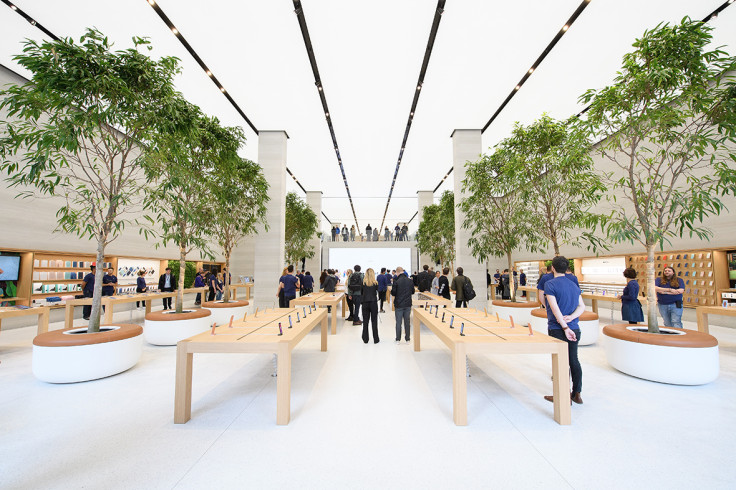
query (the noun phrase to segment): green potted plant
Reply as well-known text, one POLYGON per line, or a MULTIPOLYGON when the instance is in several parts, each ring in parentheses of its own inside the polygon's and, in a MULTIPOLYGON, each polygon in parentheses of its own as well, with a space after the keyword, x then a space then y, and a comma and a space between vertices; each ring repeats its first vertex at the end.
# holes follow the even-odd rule
POLYGON ((136 363, 140 355, 140 327, 119 325, 100 327, 103 267, 106 246, 121 235, 132 215, 145 213, 141 198, 147 184, 145 172, 148 143, 160 132, 179 122, 173 107, 176 94, 172 80, 179 70, 176 58, 164 57, 155 62, 141 51, 151 48, 147 40, 133 37, 133 48, 114 51, 107 37, 97 30, 89 28, 76 44, 71 38, 40 42, 26 40, 22 54, 13 59, 33 74, 28 84, 10 87, 0 92, 0 108, 7 112, 9 118, 0 125, 3 129, 0 139, 0 169, 7 174, 10 185, 27 188, 18 195, 25 197, 36 195, 61 197, 57 230, 96 241, 96 271, 88 328, 64 332, 50 332, 34 342, 34 373, 41 379, 53 382, 72 382, 100 378, 127 369, 136 363), (98 356, 104 363, 86 363, 80 360, 77 347, 92 344, 109 349, 118 342, 126 345, 121 353, 98 356), (75 346, 62 347, 73 333, 75 346), (61 352, 66 352, 75 362, 65 362, 61 352), (110 337, 110 341, 100 342, 101 336, 110 337), (118 362, 125 355, 127 362, 118 362))
MULTIPOLYGON (((644 360, 628 353, 626 344, 645 343, 659 347, 672 344, 671 335, 657 335, 661 330, 658 324, 654 266, 655 248, 686 234, 707 240, 712 233, 702 225, 703 218, 721 213, 726 208, 720 197, 736 192, 735 148, 736 138, 736 88, 732 74, 736 67, 736 59, 719 49, 711 47, 711 26, 685 18, 678 24, 661 24, 634 42, 634 50, 624 56, 623 64, 612 85, 599 90, 589 90, 580 99, 591 107, 580 121, 581 128, 602 141, 595 148, 612 170, 603 177, 610 211, 597 217, 596 221, 608 238, 615 242, 639 243, 646 251, 646 288, 648 304, 647 327, 643 333, 637 327, 613 326, 604 328, 604 334, 615 340, 607 342, 609 362, 621 371, 648 379, 683 384, 698 384, 716 379, 718 371, 717 341, 709 336, 703 337, 703 347, 691 349, 670 346, 666 355, 653 369, 642 367, 644 360), (708 348, 710 353, 703 359, 708 348)), ((666 329, 662 332, 693 337, 690 344, 706 334, 678 329, 666 329)), ((653 366, 652 353, 648 354, 646 365, 653 366)))
POLYGON ((421 252, 439 261, 442 267, 447 266, 452 270, 455 258, 455 241, 454 194, 450 191, 444 191, 439 203, 426 206, 423 211, 422 220, 417 227, 417 247, 421 252))
POLYGON ((303 258, 313 258, 315 253, 314 246, 308 242, 317 233, 318 227, 318 220, 316 215, 308 205, 294 192, 290 192, 286 195, 285 218, 285 259, 288 264, 296 264, 303 258))

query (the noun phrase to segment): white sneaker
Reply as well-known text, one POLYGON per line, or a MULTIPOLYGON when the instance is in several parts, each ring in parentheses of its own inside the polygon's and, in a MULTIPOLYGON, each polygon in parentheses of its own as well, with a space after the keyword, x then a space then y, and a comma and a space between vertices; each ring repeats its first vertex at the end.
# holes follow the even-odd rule
POLYGON ((406 340, 405 342, 406 344, 410 344, 411 341, 410 340, 406 340))
POLYGON ((399 340, 395 341, 396 346, 397 345, 400 345, 401 341, 399 340))

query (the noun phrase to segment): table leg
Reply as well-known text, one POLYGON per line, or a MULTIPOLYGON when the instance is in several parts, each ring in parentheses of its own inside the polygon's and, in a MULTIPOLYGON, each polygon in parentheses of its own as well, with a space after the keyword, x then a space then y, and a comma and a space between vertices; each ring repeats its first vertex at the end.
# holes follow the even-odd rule
POLYGON ((463 342, 456 343, 452 354, 453 374, 453 418, 456 425, 467 426, 467 389, 466 366, 466 350, 463 342))
POLYGON ((105 323, 108 324, 112 324, 113 322, 113 307, 112 302, 107 302, 106 306, 105 315, 105 323))
POLYGON ((175 385, 175 394, 174 423, 179 424, 186 423, 191 417, 192 382, 193 360, 193 353, 188 352, 188 341, 180 341, 177 345, 176 380, 175 385))
POLYGON ((50 311, 48 308, 44 307, 42 312, 38 315, 38 327, 37 334, 45 333, 48 332, 50 315, 50 311))
POLYGON ((238 288, 235 288, 231 287, 230 290, 231 296, 233 301, 237 300, 237 292, 238 288))
POLYGON ((246 300, 249 301, 250 299, 250 289, 252 288, 245 288, 246 290, 246 300))
POLYGON ((413 317, 413 326, 414 348, 415 353, 420 351, 420 339, 421 323, 419 319, 415 314, 413 317))
MULTIPOLYGON (((328 319, 326 314, 321 323, 321 351, 323 352, 327 351, 327 341, 328 323, 328 319)), ((332 321, 334 322, 334 317, 332 321)))
POLYGON ((567 344, 563 344, 560 348, 558 353, 552 355, 553 390, 554 406, 554 420, 561 425, 570 425, 571 421, 570 396, 569 364, 567 348, 567 344))
POLYGON ((291 376, 291 353, 288 342, 280 343, 277 362, 277 425, 288 425, 290 418, 290 398, 291 376))
POLYGON ((334 335, 336 334, 336 323, 337 309, 337 305, 335 305, 331 310, 331 325, 332 323, 331 330, 331 334, 334 335))
POLYGON ((74 306, 69 304, 68 303, 65 307, 65 320, 64 329, 68 329, 72 328, 73 324, 74 310, 74 306))
POLYGON ((344 319, 346 316, 346 311, 347 301, 345 295, 343 295, 341 306, 342 308, 342 318, 344 319))
POLYGON ((699 332, 703 332, 709 335, 709 322, 708 324, 709 318, 708 313, 704 312, 701 308, 696 308, 697 322, 697 327, 699 332))
POLYGON ((592 299, 591 302, 592 311, 596 313, 598 313, 598 300, 596 299, 592 299))
POLYGON ((151 299, 147 299, 149 300, 145 301, 145 309, 146 315, 150 313, 151 313, 152 300, 151 299))

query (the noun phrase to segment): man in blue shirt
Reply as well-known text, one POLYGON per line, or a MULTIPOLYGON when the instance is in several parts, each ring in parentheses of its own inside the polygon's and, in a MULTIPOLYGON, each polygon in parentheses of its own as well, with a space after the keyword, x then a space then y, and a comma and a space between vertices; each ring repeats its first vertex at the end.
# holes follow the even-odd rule
POLYGON ((314 279, 310 272, 306 270, 306 272, 303 279, 302 290, 304 294, 309 294, 313 292, 314 279))
MULTIPOLYGON (((204 271, 200 270, 195 277, 194 283, 193 286, 195 288, 201 288, 205 287, 204 278, 203 280, 204 271)), ((201 293, 197 293, 195 300, 195 305, 201 305, 201 293)))
POLYGON ((383 306, 386 296, 387 288, 390 280, 387 276, 386 272, 386 268, 382 268, 380 273, 377 278, 378 286, 378 292, 380 304, 380 312, 385 313, 383 306))
MULTIPOLYGON (((547 273, 541 276, 537 284, 538 301, 540 302, 542 307, 544 308, 546 307, 545 296, 544 288, 547 281, 553 279, 552 266, 547 266, 547 273)), ((579 286, 579 282, 576 276, 568 271, 564 275, 564 277, 571 281, 576 285, 579 286)))
MULTIPOLYGON (((583 403, 581 396, 582 384, 582 370, 577 353, 580 334, 578 319, 585 309, 580 288, 567 278, 565 273, 570 265, 566 257, 558 256, 552 260, 553 278, 545 281, 544 292, 548 305, 547 311, 548 323, 548 335, 568 343, 569 366, 573 384, 571 396, 571 400, 579 404, 583 403)), ((546 400, 553 402, 553 396, 545 396, 546 400)))
POLYGON ((115 293, 115 286, 118 282, 118 278, 114 274, 112 267, 106 270, 103 280, 102 296, 113 296, 115 293))
MULTIPOLYGON (((94 263, 90 268, 91 272, 84 276, 82 284, 82 288, 83 294, 85 298, 92 298, 93 296, 96 269, 96 265, 94 263)), ((90 320, 91 309, 91 305, 83 305, 83 320, 90 320)))
POLYGON ((304 269, 295 276, 298 278, 300 286, 299 289, 299 296, 303 296, 305 294, 304 291, 304 279, 305 275, 304 274, 304 269))
POLYGON ((290 264, 287 268, 287 274, 281 277, 276 296, 278 297, 282 288, 284 291, 284 301, 285 307, 289 308, 290 301, 296 298, 296 290, 300 287, 299 280, 294 274, 294 266, 290 264))

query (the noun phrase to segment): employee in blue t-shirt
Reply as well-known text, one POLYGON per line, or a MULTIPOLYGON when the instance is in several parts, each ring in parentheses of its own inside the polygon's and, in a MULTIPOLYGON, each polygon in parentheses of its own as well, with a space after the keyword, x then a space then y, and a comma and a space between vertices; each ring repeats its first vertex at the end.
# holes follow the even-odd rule
POLYGON ((114 274, 113 268, 111 267, 105 271, 105 276, 104 274, 103 279, 102 296, 113 296, 115 293, 115 287, 118 282, 118 278, 114 274))
POLYGON ((664 325, 668 327, 683 328, 681 320, 683 312, 683 294, 685 290, 685 285, 682 279, 678 278, 673 267, 668 266, 663 269, 662 277, 655 280, 655 290, 657 294, 657 300, 659 312, 663 319, 664 325))
MULTIPOLYGON (((566 342, 568 346, 569 365, 573 383, 571 396, 571 400, 579 404, 583 403, 581 396, 582 384, 582 370, 577 353, 580 334, 578 319, 585 309, 580 288, 567 278, 565 273, 570 265, 566 257, 558 256, 552 260, 553 278, 545 281, 544 292, 548 306, 547 310, 548 324, 548 335, 555 338, 566 342)), ((544 396, 546 400, 553 401, 553 396, 544 396)))
MULTIPOLYGON (((82 286, 82 291, 85 298, 92 298, 93 296, 96 268, 94 263, 90 268, 91 272, 85 275, 83 279, 82 286)), ((89 320, 91 312, 91 305, 83 305, 83 316, 84 320, 89 320)))
POLYGON ((386 272, 386 268, 382 268, 381 273, 377 276, 378 290, 378 295, 380 303, 380 312, 385 313, 383 307, 386 297, 387 288, 390 283, 390 276, 386 272))
POLYGON ((288 308, 291 300, 296 299, 296 290, 300 287, 299 280, 294 274, 294 266, 290 264, 287 268, 287 274, 280 278, 279 287, 275 296, 279 297, 279 293, 283 288, 284 300, 284 307, 288 308))
POLYGON ((314 278, 308 270, 306 272, 303 278, 302 286, 302 290, 304 295, 312 293, 314 284, 314 278))
MULTIPOLYGON (((553 275, 552 266, 547 266, 547 273, 541 276, 537 284, 538 301, 540 302, 542 307, 546 307, 545 295, 544 288, 547 281, 553 279, 553 275)), ((576 276, 568 271, 563 276, 579 287, 579 282, 576 276)))

